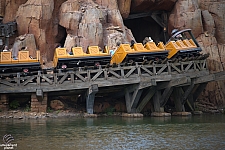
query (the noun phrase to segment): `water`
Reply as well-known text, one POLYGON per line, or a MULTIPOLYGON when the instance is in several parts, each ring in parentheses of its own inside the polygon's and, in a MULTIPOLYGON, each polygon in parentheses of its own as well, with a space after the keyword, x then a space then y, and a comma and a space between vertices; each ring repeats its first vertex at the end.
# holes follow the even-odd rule
MULTIPOLYGON (((11 134, 15 140, 10 143, 15 143, 18 145, 13 149, 24 150, 103 150, 128 150, 163 149, 167 150, 169 149, 173 150, 180 149, 210 149, 208 150, 217 149, 215 150, 225 149, 225 115, 204 115, 202 116, 158 118, 153 117, 141 118, 130 118, 112 117, 90 118, 57 118, 40 119, 36 120, 34 119, 26 120, 4 119, 0 119, 0 144, 3 143, 1 139, 5 134, 11 134)), ((5 148, 0 147, 0 150, 5 148)))

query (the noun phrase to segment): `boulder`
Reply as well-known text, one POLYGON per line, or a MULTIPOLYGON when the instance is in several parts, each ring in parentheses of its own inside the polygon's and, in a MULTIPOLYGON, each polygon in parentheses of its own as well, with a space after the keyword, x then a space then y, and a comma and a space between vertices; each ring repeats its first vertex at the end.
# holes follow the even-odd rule
POLYGON ((202 13, 203 26, 204 30, 207 34, 211 34, 211 35, 215 36, 215 28, 216 30, 215 26, 215 23, 213 17, 209 12, 208 10, 203 10, 202 13))
POLYGON ((127 18, 129 15, 130 14, 131 0, 118 0, 118 6, 121 14, 123 18, 127 18))
POLYGON ((19 44, 17 44, 18 46, 19 51, 21 48, 26 47, 26 50, 30 52, 29 53, 34 59, 36 56, 36 51, 37 49, 34 36, 33 34, 23 34, 25 35, 21 35, 15 39, 18 39, 14 42, 19 44))
POLYGON ((169 33, 171 33, 171 31, 175 28, 182 30, 181 29, 191 28, 194 35, 196 37, 202 33, 203 33, 203 27, 202 23, 201 10, 200 10, 198 5, 197 2, 191 0, 181 1, 183 0, 178 0, 170 14, 169 18, 168 27, 169 33), (196 28, 193 28, 194 27, 196 28))
POLYGON ((116 112, 126 112, 127 110, 126 111, 126 107, 125 103, 120 102, 116 102, 115 107, 114 107, 116 112))
MULTIPOLYGON (((107 3, 101 1, 94 1, 96 2, 90 1, 86 2, 82 1, 78 3, 78 1, 67 1, 62 4, 60 9, 59 16, 59 24, 66 29, 67 33, 71 37, 75 40, 76 45, 82 46, 84 51, 86 51, 88 46, 96 45, 103 48, 106 44, 110 48, 116 45, 114 41, 120 41, 120 43, 127 41, 127 36, 130 40, 130 37, 126 35, 126 32, 121 15, 118 9, 116 0, 114 0, 107 3)), ((73 44, 68 44, 72 40, 67 36, 64 46, 68 48, 73 44)))
POLYGON ((50 105, 51 109, 56 110, 60 110, 64 109, 65 106, 62 101, 58 100, 52 100, 50 103, 50 105))
MULTIPOLYGON (((225 24, 224 26, 225 19, 225 15, 224 17, 225 11, 225 1, 217 0, 199 0, 199 5, 202 10, 206 10, 211 14, 214 21, 216 27, 215 32, 215 36, 219 44, 225 44, 225 24)), ((210 18, 211 20, 211 17, 210 18)))
POLYGON ((10 21, 15 21, 16 17, 16 14, 20 5, 24 4, 29 0, 15 0, 17 1, 11 0, 1 0, 0 5, 2 6, 0 6, 1 8, 0 9, 1 13, 3 14, 4 20, 3 18, 3 23, 12 22, 10 21), (2 8, 3 8, 5 9, 1 9, 2 8))
POLYGON ((112 107, 110 106, 109 102, 99 102, 98 104, 98 102, 94 104, 94 112, 96 113, 100 113, 107 112, 108 109, 112 107))
POLYGON ((61 41, 63 37, 60 31, 59 32, 59 27, 57 17, 59 16, 56 16, 58 11, 59 7, 64 0, 58 0, 56 4, 53 0, 37 1, 29 0, 24 4, 20 5, 18 10, 17 12, 16 19, 18 26, 18 33, 19 35, 26 34, 34 34, 37 46, 41 53, 42 58, 44 63, 45 62, 50 61, 52 60, 55 48, 55 44, 61 41))

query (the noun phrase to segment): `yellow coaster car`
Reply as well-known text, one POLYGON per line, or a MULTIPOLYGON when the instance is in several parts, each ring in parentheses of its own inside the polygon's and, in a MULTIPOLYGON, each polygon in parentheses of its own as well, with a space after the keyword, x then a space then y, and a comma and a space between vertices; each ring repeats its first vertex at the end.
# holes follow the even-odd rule
POLYGON ((153 60, 154 61, 160 59, 165 59, 168 55, 168 51, 166 51, 163 45, 164 44, 160 42, 157 47, 154 42, 149 42, 145 44, 145 46, 141 43, 135 43, 131 48, 129 44, 121 44, 112 57, 111 62, 111 64, 120 64, 120 63, 133 61, 134 62, 139 62, 143 63, 145 61, 149 61, 153 60))
POLYGON ((35 58, 31 58, 30 54, 29 56, 29 51, 19 51, 18 54, 18 59, 14 60, 12 57, 12 52, 8 51, 9 52, 0 52, 0 74, 6 74, 15 73, 19 72, 28 74, 31 73, 36 72, 39 70, 41 70, 40 59, 40 51, 36 51, 36 56, 35 58))
POLYGON ((56 48, 54 55, 53 63, 55 68, 59 69, 74 68, 88 66, 92 66, 97 67, 100 65, 106 65, 110 63, 111 57, 106 49, 105 49, 101 52, 98 46, 89 46, 87 52, 83 52, 83 48, 81 47, 76 47, 72 48, 72 52, 70 53, 69 54, 66 50, 66 48, 56 48))
POLYGON ((201 47, 199 45, 191 32, 191 29, 187 29, 176 32, 171 38, 170 38, 165 47, 167 51, 168 49, 169 51, 168 59, 179 57, 183 58, 198 57, 200 56, 200 52, 202 51, 201 47))

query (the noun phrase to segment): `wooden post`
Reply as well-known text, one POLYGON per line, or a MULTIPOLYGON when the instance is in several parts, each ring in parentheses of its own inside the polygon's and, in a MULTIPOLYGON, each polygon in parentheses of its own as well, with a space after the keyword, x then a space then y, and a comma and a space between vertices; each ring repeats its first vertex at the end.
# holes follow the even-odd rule
POLYGON ((140 85, 134 85, 134 87, 132 91, 128 91, 130 90, 127 88, 125 90, 125 96, 126 104, 127 112, 130 113, 135 113, 136 111, 137 105, 141 96, 141 95, 143 91, 144 90, 140 89, 139 88, 140 85))
POLYGON ((87 91, 86 102, 86 109, 88 114, 93 114, 94 110, 93 112, 94 104, 95 95, 98 91, 98 86, 96 83, 95 85, 91 85, 87 91))
POLYGON ((36 98, 40 101, 42 101, 44 97, 43 90, 41 89, 37 89, 36 92, 36 98))
POLYGON ((138 106, 136 110, 137 112, 141 112, 146 105, 150 100, 155 93, 156 89, 154 85, 153 87, 148 88, 147 93, 142 100, 138 106))
POLYGON ((168 87, 164 90, 164 91, 161 97, 160 104, 161 107, 164 107, 166 104, 170 96, 173 91, 174 87, 170 87, 172 86, 168 87))
MULTIPOLYGON (((186 87, 182 97, 181 97, 181 101, 183 106, 186 102, 188 98, 188 97, 191 93, 192 90, 193 90, 194 87, 194 83, 192 82, 191 85, 188 86, 188 87, 186 87)), ((182 90, 182 89, 181 89, 182 90)), ((183 91, 182 92, 183 92, 183 91)))
MULTIPOLYGON (((133 85, 125 89, 125 96, 127 111, 129 113, 133 113, 140 112, 147 103, 145 103, 145 102, 150 100, 151 99, 146 98, 142 104, 142 106, 140 107, 138 105, 139 101, 143 91, 143 89, 153 86, 156 86, 156 81, 153 79, 149 80, 151 81, 142 81, 138 84, 133 85), (139 107, 139 109, 138 111, 137 109, 139 107)), ((150 93, 152 92, 150 91, 149 91, 150 93)))
POLYGON ((207 85, 207 83, 201 83, 203 84, 199 84, 199 85, 193 92, 193 102, 195 102, 198 97, 205 88, 207 85))
POLYGON ((153 97, 154 113, 155 112, 160 112, 160 100, 161 94, 159 90, 157 90, 153 97))
POLYGON ((183 106, 181 101, 182 95, 182 91, 181 87, 177 87, 175 88, 174 89, 173 94, 176 111, 179 112, 185 111, 184 108, 184 104, 183 106))
POLYGON ((172 92, 173 92, 174 86, 178 86, 186 84, 189 84, 191 81, 191 79, 187 77, 179 77, 177 78, 176 78, 172 80, 169 82, 167 82, 159 84, 159 86, 157 86, 157 88, 158 90, 163 89, 164 89, 164 90, 160 99, 160 106, 163 107, 164 107, 168 100, 172 92))

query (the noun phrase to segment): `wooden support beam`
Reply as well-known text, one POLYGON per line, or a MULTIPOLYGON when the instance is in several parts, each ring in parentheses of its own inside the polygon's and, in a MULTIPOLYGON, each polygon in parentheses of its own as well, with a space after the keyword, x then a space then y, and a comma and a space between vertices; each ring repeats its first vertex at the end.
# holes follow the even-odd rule
POLYGON ((128 88, 125 89, 125 96, 126 104, 127 112, 130 113, 134 113, 136 112, 136 108, 140 98, 143 91, 143 89, 140 89, 140 84, 135 84, 137 85, 132 85, 132 87, 128 88), (129 90, 134 89, 131 91, 129 90))
POLYGON ((168 88, 175 86, 180 86, 184 84, 189 84, 191 81, 192 80, 188 77, 181 77, 173 79, 171 81, 167 82, 159 83, 157 86, 157 88, 158 90, 168 88))
POLYGON ((160 101, 161 95, 161 91, 157 90, 154 95, 153 98, 154 112, 160 112, 160 101))
POLYGON ((193 110, 194 112, 194 104, 193 99, 193 95, 189 95, 187 102, 188 105, 192 112, 193 110))
POLYGON ((146 105, 150 100, 152 98, 156 91, 156 87, 154 85, 153 87, 149 87, 148 90, 148 92, 138 106, 136 110, 136 112, 141 112, 146 105))
POLYGON ((184 105, 186 102, 188 97, 191 93, 191 91, 192 91, 194 87, 194 83, 192 81, 191 85, 188 86, 184 92, 183 96, 181 98, 182 105, 184 105))
POLYGON ((162 95, 161 98, 160 103, 160 107, 164 107, 168 100, 173 91, 174 87, 170 86, 168 87, 164 90, 162 95))
POLYGON ((153 14, 162 14, 162 11, 153 11, 155 12, 151 11, 149 12, 147 12, 135 14, 131 14, 126 18, 123 20, 128 20, 133 19, 146 17, 151 16, 153 14))
MULTIPOLYGON (((196 88, 198 85, 194 85, 194 86, 191 91, 191 92, 188 96, 186 100, 185 100, 187 104, 191 110, 192 111, 194 111, 194 107, 193 96, 193 92, 196 88)), ((183 96, 184 94, 185 96, 185 92, 188 92, 188 88, 189 90, 191 86, 192 85, 181 88, 183 96)))
POLYGON ((155 87, 156 83, 155 79, 151 79, 150 81, 142 81, 138 84, 135 84, 127 88, 126 88, 125 92, 125 96, 127 111, 129 113, 135 113, 136 111, 137 106, 143 91, 143 89, 154 85, 155 87))
POLYGON ((173 95, 175 106, 177 112, 179 112, 186 111, 184 109, 184 105, 182 104, 181 99, 183 95, 182 96, 182 91, 181 87, 175 87, 173 91, 173 95))
POLYGON ((151 86, 156 86, 156 82, 155 79, 151 79, 150 81, 141 81, 139 85, 139 89, 143 89, 151 86))
POLYGON ((205 89, 208 83, 206 82, 207 83, 202 83, 198 85, 198 87, 194 90, 192 94, 193 94, 193 99, 194 103, 196 100, 204 89, 205 89))
POLYGON ((86 102, 86 109, 88 114, 93 114, 94 110, 93 111, 94 105, 95 94, 98 92, 98 86, 96 83, 95 85, 91 85, 87 91, 86 102))
POLYGON ((180 86, 184 84, 187 84, 191 82, 191 79, 188 77, 182 77, 174 79, 169 82, 165 82, 157 85, 160 85, 158 86, 157 87, 158 90, 162 89, 166 89, 163 92, 163 93, 160 99, 160 106, 163 107, 164 107, 168 100, 170 96, 173 91, 174 86, 180 86))
POLYGON ((198 84, 208 82, 215 80, 215 75, 213 74, 208 75, 199 77, 194 80, 194 84, 198 84))
POLYGON ((36 89, 36 96, 38 100, 38 101, 42 101, 44 96, 43 91, 42 89, 36 89))
POLYGON ((143 91, 143 89, 140 90, 138 89, 134 91, 132 96, 131 107, 131 112, 135 113, 136 111, 137 106, 140 99, 141 95, 143 91))

